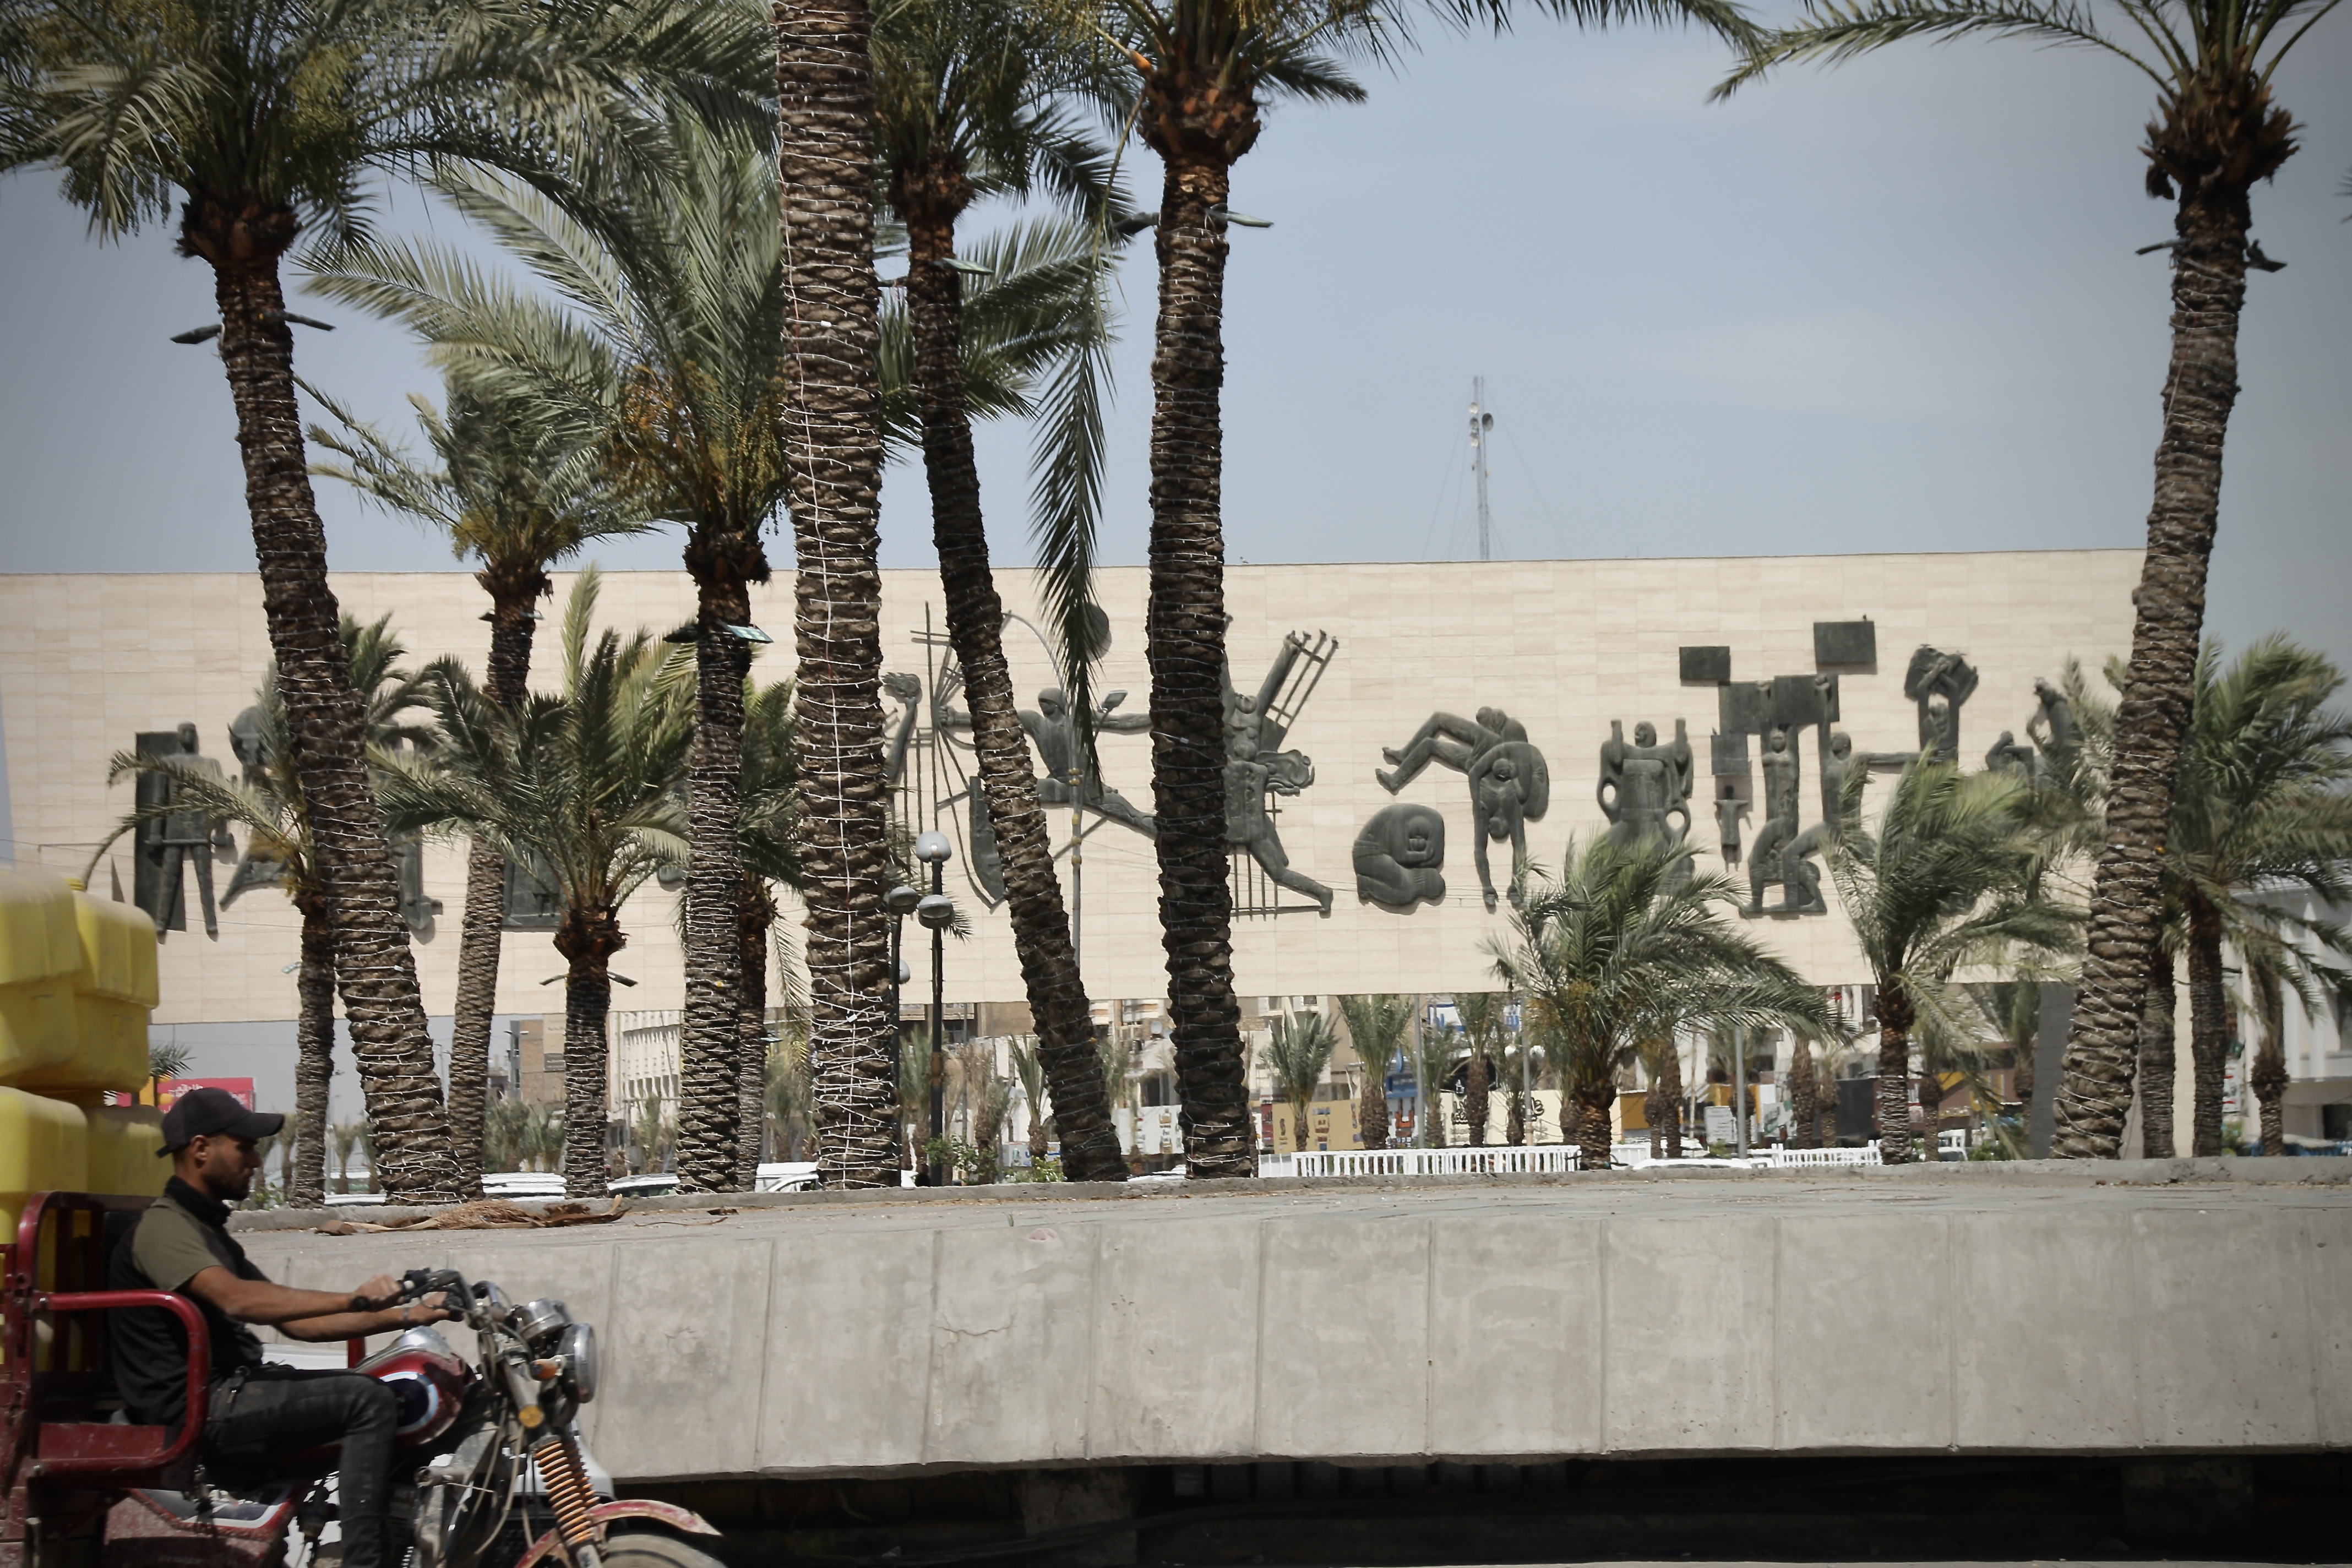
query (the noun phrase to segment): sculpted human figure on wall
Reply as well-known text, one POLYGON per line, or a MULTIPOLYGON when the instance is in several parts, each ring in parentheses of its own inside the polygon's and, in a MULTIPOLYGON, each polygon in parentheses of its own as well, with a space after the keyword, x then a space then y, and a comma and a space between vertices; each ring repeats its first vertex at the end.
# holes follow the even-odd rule
POLYGON ((1245 850, 1272 882, 1315 899, 1321 917, 1329 917, 1335 898, 1331 889, 1292 867, 1267 805, 1268 796, 1297 796, 1315 782, 1312 759, 1296 749, 1279 749, 1287 729, 1276 714, 1276 703, 1308 651, 1300 633, 1287 636, 1255 694, 1243 694, 1233 685, 1229 665, 1221 671, 1226 757, 1224 773, 1227 842, 1234 849, 1245 850))
POLYGON ((1765 738, 1760 762, 1767 819, 1756 838, 1748 861, 1750 899, 1746 913, 1812 913, 1826 910, 1819 888, 1819 871, 1799 848, 1804 837, 1799 830, 1801 793, 1801 762, 1790 748, 1788 729, 1776 726, 1765 738), (1782 888, 1782 902, 1769 912, 1763 908, 1764 888, 1777 884, 1782 888))
MULTIPOLYGON (((1019 710, 1019 721, 1031 740, 1043 768, 1035 784, 1040 804, 1047 808, 1076 805, 1156 840, 1157 827, 1153 818, 1104 783, 1096 768, 1086 765, 1076 719, 1061 689, 1048 688, 1039 691, 1037 709, 1019 710)), ((1107 712, 1097 714, 1093 727, 1099 733, 1147 732, 1150 725, 1148 714, 1118 715, 1107 712)), ((973 726, 971 715, 941 700, 935 706, 934 723, 940 730, 969 730, 973 726)))
POLYGON ((1961 708, 1979 685, 1979 674, 1962 655, 1949 653, 1924 645, 1916 650, 1906 671, 1904 691, 1917 705, 1919 750, 1933 749, 1948 762, 1959 757, 1959 722, 1961 708))
POLYGON ((1423 901, 1438 902, 1444 900, 1444 822, 1439 812, 1423 804, 1400 802, 1382 808, 1370 818, 1354 842, 1352 857, 1360 899, 1394 909, 1406 909, 1423 901))
POLYGON ((1464 773, 1470 788, 1473 820, 1474 854, 1486 908, 1498 908, 1499 897, 1491 877, 1488 843, 1508 840, 1514 848, 1509 895, 1516 905, 1520 900, 1517 873, 1527 861, 1526 824, 1542 819, 1549 807, 1549 769, 1542 753, 1528 741, 1525 727, 1497 708, 1483 707, 1473 721, 1447 712, 1433 713, 1404 748, 1383 749, 1394 771, 1376 770, 1376 780, 1391 795, 1400 793, 1433 761, 1464 773))
MULTIPOLYGON (((226 822, 215 819, 201 808, 190 807, 145 822, 134 832, 134 900, 154 921, 159 936, 186 928, 185 885, 192 879, 196 885, 205 932, 216 941, 218 933, 213 854, 236 852, 226 822)), ((181 768, 217 778, 222 774, 217 762, 200 754, 196 727, 193 722, 181 724, 173 731, 140 732, 135 747, 142 756, 176 759, 181 768)), ((149 772, 137 775, 134 802, 141 810, 169 808, 182 801, 188 792, 167 773, 149 772)))
POLYGON ((1695 779, 1695 762, 1687 736, 1687 721, 1676 720, 1675 742, 1660 746, 1655 727, 1647 721, 1637 722, 1632 745, 1624 742, 1622 721, 1612 721, 1612 739, 1602 745, 1596 800, 1612 826, 1612 836, 1622 844, 1654 833, 1678 843, 1687 836, 1691 821, 1689 801, 1695 779))

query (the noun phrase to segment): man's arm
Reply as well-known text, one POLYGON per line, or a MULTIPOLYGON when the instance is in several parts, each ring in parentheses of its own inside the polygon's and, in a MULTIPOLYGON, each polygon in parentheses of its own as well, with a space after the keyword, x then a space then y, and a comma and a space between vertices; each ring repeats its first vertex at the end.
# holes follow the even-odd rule
POLYGON ((438 1305, 444 1298, 438 1296, 398 1308, 365 1312, 344 1311, 316 1317, 284 1320, 276 1325, 279 1332, 293 1340, 331 1342, 403 1330, 438 1321, 454 1320, 459 1315, 438 1305))
POLYGON ((441 1308, 418 1303, 400 1309, 400 1285, 389 1276, 380 1276, 345 1293, 295 1289, 265 1280, 244 1279, 216 1264, 200 1270, 186 1282, 185 1289, 238 1321, 278 1326, 291 1338, 323 1341, 352 1338, 454 1316, 441 1308))

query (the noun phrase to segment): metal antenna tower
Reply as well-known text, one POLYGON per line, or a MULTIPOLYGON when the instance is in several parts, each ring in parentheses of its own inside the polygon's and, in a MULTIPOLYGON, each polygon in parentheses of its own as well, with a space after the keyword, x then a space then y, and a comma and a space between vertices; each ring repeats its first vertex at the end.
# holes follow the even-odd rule
POLYGON ((1484 437, 1494 425, 1493 415, 1485 407, 1484 377, 1474 377, 1474 394, 1469 411, 1469 426, 1473 469, 1476 484, 1478 525, 1478 558, 1482 563, 1491 560, 1490 518, 1488 501, 1488 465, 1484 437))

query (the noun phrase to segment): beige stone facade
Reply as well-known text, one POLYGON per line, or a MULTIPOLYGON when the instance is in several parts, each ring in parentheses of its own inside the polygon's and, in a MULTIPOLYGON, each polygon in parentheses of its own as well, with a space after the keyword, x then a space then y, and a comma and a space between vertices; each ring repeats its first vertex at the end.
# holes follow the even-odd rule
MULTIPOLYGON (((1483 989, 1489 971, 1482 945, 1506 929, 1477 890, 1467 787, 1462 774, 1433 766, 1400 797, 1433 805, 1446 818, 1445 900, 1402 915, 1358 900, 1350 860, 1355 834, 1391 798, 1373 778, 1384 746, 1402 746, 1431 713, 1499 707, 1520 721, 1550 766, 1550 808, 1529 833, 1532 856, 1556 868, 1568 838, 1605 826, 1594 800, 1599 750, 1614 721, 1687 724, 1700 775, 1692 831, 1718 869, 1706 777, 1717 690, 1679 680, 1680 647, 1727 644, 1737 680, 1814 673, 1813 623, 1870 618, 1876 626, 1876 667, 1842 670, 1843 728, 1865 752, 1915 747, 1917 715, 1902 690, 1905 665, 1919 644, 1964 654, 1982 676, 1961 717, 1962 756, 1974 767, 2001 730, 2024 735, 2037 677, 2055 678, 2070 656, 2092 668, 2128 647, 2137 551, 1231 567, 1226 583, 1234 679, 1250 692, 1291 630, 1334 637, 1337 649, 1284 742, 1313 759, 1314 784, 1280 805, 1279 832, 1292 866, 1334 889, 1334 909, 1235 921, 1235 987, 1257 994, 1483 989)), ((76 873, 131 800, 130 785, 106 786, 108 759, 142 731, 195 722, 203 750, 230 768, 226 726, 247 704, 269 657, 257 578, 125 574, 0 577, 0 710, 15 858, 76 873)), ((291 1018, 297 920, 280 897, 264 891, 224 911, 217 944, 193 930, 166 942, 160 1023, 291 1018)), ((1084 851, 1082 948, 1087 986, 1097 998, 1156 998, 1164 990, 1151 844, 1129 828, 1095 820, 1084 851)), ((389 614, 414 662, 451 652, 478 665, 485 651, 484 597, 469 577, 457 574, 340 575, 342 605, 364 620, 389 614)), ((929 735, 929 705, 945 626, 935 574, 885 573, 886 668, 923 677, 922 725, 908 763, 916 826, 956 787, 955 758, 929 735)), ((947 944, 947 996, 957 1002, 1019 1002, 1023 992, 1006 921, 976 898, 961 847, 948 889, 976 915, 973 937, 947 944)), ((635 1011, 678 1007, 681 972, 668 896, 650 888, 625 912, 630 942, 614 967, 639 984, 615 1003, 635 1011)), ((1126 689, 1125 714, 1146 711, 1150 683, 1142 652, 1145 572, 1118 568, 1099 583, 1114 640, 1097 690, 1126 689)), ((427 858, 426 889, 447 910, 416 949, 429 1012, 452 1006, 463 853, 440 846, 427 858)), ((1758 921, 1759 932, 1809 976, 1829 984, 1865 978, 1842 920, 1835 915, 1758 921)), ((684 574, 615 574, 605 578, 601 620, 665 632, 690 616, 693 590, 684 574)), ((508 935, 499 1009, 536 1017, 561 1005, 545 982, 563 967, 544 931, 508 935)), ((1104 780, 1150 810, 1149 737, 1120 732, 1101 742, 1104 780)), ((777 638, 760 661, 763 676, 782 678, 791 642, 790 580, 755 594, 754 616, 777 638)), ((1039 639, 1015 626, 1007 638, 1024 707, 1055 679, 1039 639)), ((534 673, 552 684, 558 616, 550 606, 534 673)), ((1034 616, 1027 573, 1001 576, 1009 608, 1034 616)), ((128 853, 119 845, 93 882, 131 887, 128 853)), ((910 940, 911 1003, 928 991, 928 953, 910 940)), ((1804 799, 1819 798, 1806 742, 1804 799)), ((935 820, 951 829, 961 807, 947 805, 935 820)))

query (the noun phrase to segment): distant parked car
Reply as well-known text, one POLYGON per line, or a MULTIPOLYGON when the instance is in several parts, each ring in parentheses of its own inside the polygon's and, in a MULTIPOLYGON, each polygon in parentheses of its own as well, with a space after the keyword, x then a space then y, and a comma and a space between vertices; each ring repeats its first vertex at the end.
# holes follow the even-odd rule
POLYGON ((325 1194, 324 1201, 328 1206, 379 1205, 385 1203, 384 1194, 377 1193, 330 1193, 325 1194))
POLYGON ((664 1194, 675 1192, 680 1184, 676 1173, 654 1173, 618 1178, 608 1183, 608 1193, 615 1196, 641 1197, 664 1194))
POLYGON ((760 1192, 789 1192, 815 1190, 820 1184, 816 1161, 762 1163, 757 1166, 754 1190, 760 1192))
POLYGON ((524 1198, 560 1198, 565 1195, 564 1177, 558 1173, 506 1172, 483 1173, 482 1182, 485 1197, 510 1200, 524 1198))

